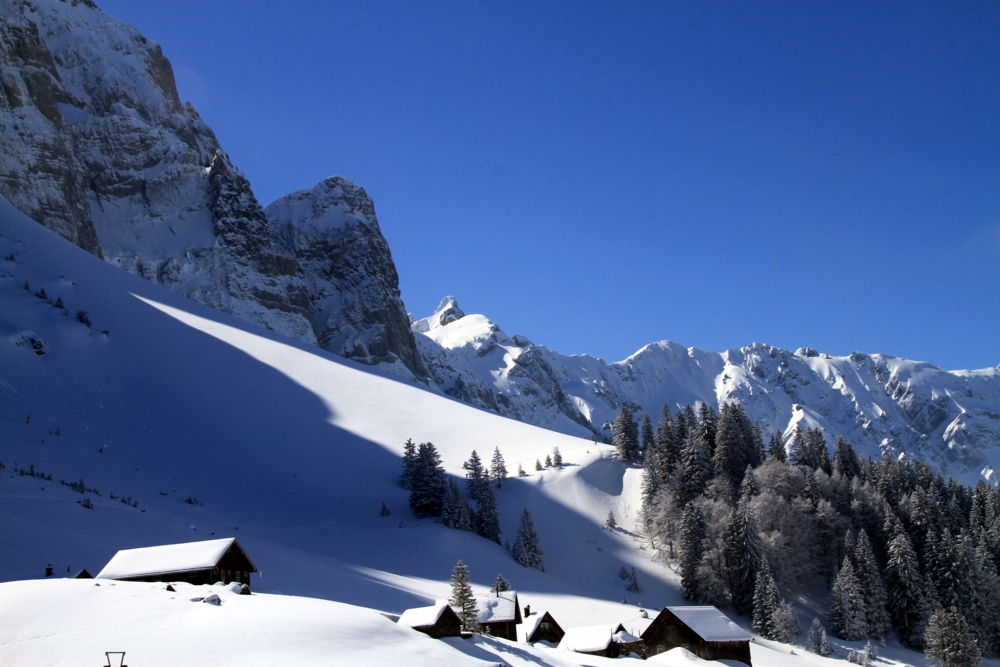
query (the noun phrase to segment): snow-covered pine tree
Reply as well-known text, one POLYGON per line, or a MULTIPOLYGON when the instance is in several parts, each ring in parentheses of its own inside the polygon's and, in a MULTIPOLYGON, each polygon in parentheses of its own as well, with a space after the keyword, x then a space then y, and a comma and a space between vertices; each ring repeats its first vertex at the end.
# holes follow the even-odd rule
POLYGON ((552 462, 551 455, 546 455, 545 461, 544 464, 546 468, 552 467, 553 463, 552 462))
POLYGON ((683 505, 693 500, 702 494, 711 476, 712 464, 705 435, 701 429, 690 431, 681 452, 679 471, 680 482, 675 490, 678 503, 683 505))
MULTIPOLYGON (((706 444, 709 461, 713 460, 716 442, 718 415, 714 407, 702 402, 698 408, 698 417, 692 430, 697 430, 703 438, 706 444)), ((693 421, 688 421, 690 427, 693 421)))
POLYGON ((678 546, 678 556, 681 581, 685 599, 694 602, 699 602, 702 598, 697 570, 704 553, 707 536, 707 529, 702 511, 695 505, 689 504, 683 509, 678 546))
POLYGON ((765 555, 762 559, 761 568, 757 575, 753 597, 752 618, 752 628, 765 639, 775 639, 775 629, 773 623, 773 616, 781 602, 776 585, 770 571, 770 567, 765 555))
POLYGON ((860 475, 861 471, 860 462, 854 449, 842 436, 838 435, 835 441, 835 453, 833 461, 833 471, 838 473, 849 481, 860 475))
POLYGON ((986 541, 982 539, 976 548, 976 589, 978 594, 979 606, 977 610, 977 625, 976 632, 978 639, 978 643, 982 653, 988 655, 995 655, 1000 648, 1000 580, 986 541))
POLYGON ((540 461, 536 457, 535 470, 537 471, 541 471, 544 469, 540 461))
POLYGON ((508 476, 508 472, 505 466, 504 459, 498 447, 496 447, 494 453, 491 464, 490 473, 491 480, 496 483, 498 489, 502 487, 508 476))
POLYGON ((445 473, 436 449, 432 443, 421 443, 418 447, 417 458, 410 481, 411 487, 409 502, 411 509, 417 517, 425 517, 436 516, 440 514, 446 489, 445 473))
POLYGON ((515 561, 524 566, 544 571, 544 560, 535 526, 529 510, 525 507, 521 515, 518 529, 512 552, 515 561))
POLYGON ((552 457, 553 465, 558 468, 563 466, 563 459, 559 450, 558 447, 555 447, 552 453, 552 457))
POLYGON ((620 459, 626 463, 630 463, 638 459, 639 451, 639 444, 638 427, 628 406, 623 406, 613 425, 612 436, 612 443, 616 448, 620 459))
POLYGON ((866 531, 861 530, 858 535, 854 551, 855 572, 862 592, 862 598, 865 603, 865 615, 868 635, 877 639, 884 639, 888 637, 891 620, 886 608, 887 598, 886 588, 881 575, 866 531))
POLYGON ((488 475, 477 452, 473 450, 468 461, 463 464, 463 468, 466 472, 466 490, 470 498, 478 503, 483 493, 483 489, 488 486, 488 475))
POLYGON ((407 440, 404 444, 404 453, 402 459, 403 470, 400 476, 400 484, 403 489, 407 490, 411 490, 411 482, 417 458, 417 449, 411 438, 407 440))
POLYGON ((806 648, 810 652, 820 654, 820 649, 821 635, 823 628, 821 621, 817 616, 813 618, 807 638, 806 648))
POLYGON ((648 414, 644 414, 642 420, 640 428, 640 449, 645 450, 649 448, 654 447, 656 442, 653 427, 650 418, 648 414))
POLYGON ((888 609, 903 644, 912 648, 921 648, 928 607, 924 592, 926 584, 920 570, 915 552, 905 531, 900 526, 890 542, 886 571, 888 609))
POLYGON ((628 580, 628 584, 625 591, 636 593, 640 592, 641 590, 640 586, 637 579, 637 574, 634 566, 629 573, 628 580))
POLYGON ((831 655, 833 652, 833 648, 830 646, 828 638, 826 629, 824 627, 821 632, 820 648, 819 653, 820 655, 827 656, 831 655))
POLYGON ((519 478, 523 478, 528 476, 528 475, 521 464, 520 462, 518 465, 517 475, 519 478))
POLYGON ((781 462, 787 462, 787 453, 783 433, 778 429, 772 437, 768 453, 770 457, 781 462))
POLYGON ((661 415, 656 430, 657 458, 657 465, 656 469, 661 482, 665 482, 673 471, 679 459, 680 453, 680 444, 678 440, 673 417, 669 405, 664 405, 661 411, 661 415))
POLYGON ((617 523, 613 513, 610 509, 604 525, 608 529, 613 530, 617 527, 617 523))
POLYGON ((849 641, 855 641, 866 638, 868 632, 865 611, 865 603, 860 585, 855 575, 854 569, 849 556, 845 556, 842 566, 834 584, 830 597, 828 612, 828 620, 832 631, 836 636, 849 641))
POLYGON ((496 493, 490 484, 486 484, 481 490, 481 495, 476 507, 475 520, 476 533, 485 538, 500 544, 500 530, 498 518, 496 493))
POLYGON ((477 606, 469 580, 469 573, 467 567, 461 559, 456 563, 451 580, 451 595, 449 604, 458 614, 462 622, 462 629, 467 632, 479 633, 480 629, 477 618, 477 606))
POLYGON ((651 532, 651 523, 653 518, 656 495, 660 488, 661 484, 658 472, 659 445, 655 443, 645 448, 643 452, 643 468, 641 484, 641 519, 647 533, 651 532))
POLYGON ((741 498, 731 516, 723 532, 725 545, 726 574, 733 606, 738 614, 747 615, 753 611, 753 599, 757 574, 760 570, 763 557, 763 547, 755 514, 748 499, 741 498))
POLYGON ((494 594, 498 594, 502 592, 507 591, 511 589, 510 583, 504 578, 502 574, 498 574, 494 582, 493 586, 491 590, 494 594))
POLYGON ((454 521, 454 528, 459 530, 474 531, 476 517, 467 500, 461 494, 456 483, 455 488, 458 492, 457 495, 459 502, 457 506, 457 512, 454 521))
POLYGON ((727 475, 734 487, 739 485, 745 470, 751 462, 748 454, 749 444, 747 436, 743 431, 740 415, 735 404, 723 403, 721 407, 717 425, 713 463, 716 476, 727 475))
POLYGON ((460 510, 460 504, 464 501, 453 478, 449 477, 442 505, 441 514, 441 524, 448 528, 457 528, 457 520, 460 510))
POLYGON ((974 634, 963 616, 954 606, 948 609, 940 609, 931 616, 924 637, 926 659, 941 667, 978 667, 981 656, 974 634))
POLYGON ((792 643, 798 636, 802 632, 795 609, 788 601, 779 598, 780 600, 772 616, 772 624, 774 628, 774 640, 784 643, 792 643))

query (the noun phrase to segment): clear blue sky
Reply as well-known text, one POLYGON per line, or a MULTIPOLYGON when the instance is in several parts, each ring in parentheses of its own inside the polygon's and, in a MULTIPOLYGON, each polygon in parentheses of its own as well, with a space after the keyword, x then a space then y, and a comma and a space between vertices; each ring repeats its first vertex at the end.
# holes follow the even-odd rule
POLYGON ((262 204, 338 173, 369 191, 398 268, 403 300, 416 317, 428 314, 445 294, 454 294, 466 312, 483 312, 510 334, 519 333, 562 352, 622 359, 650 341, 665 339, 716 351, 760 341, 789 348, 808 346, 840 355, 857 349, 925 360, 947 368, 981 368, 1000 364, 1000 2, 830 2, 249 2, 245 0, 97 0, 100 6, 160 43, 175 69, 182 98, 191 101, 250 180, 262 204))

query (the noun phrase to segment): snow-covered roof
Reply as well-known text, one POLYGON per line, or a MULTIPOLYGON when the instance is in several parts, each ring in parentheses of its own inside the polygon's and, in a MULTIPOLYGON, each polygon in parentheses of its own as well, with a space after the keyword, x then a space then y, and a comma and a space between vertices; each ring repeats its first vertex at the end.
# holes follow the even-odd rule
MULTIPOLYGON (((525 618, 523 627, 525 640, 526 642, 534 634, 542 620, 548 615, 550 621, 558 626, 558 624, 548 611, 543 610, 534 613, 530 616, 525 618)), ((560 631, 563 629, 559 626, 560 631)))
POLYGON ((614 641, 620 643, 632 643, 636 642, 641 641, 640 638, 632 634, 625 630, 617 631, 613 636, 614 641))
POLYGON ((407 609, 399 618, 397 624, 412 628, 427 627, 432 626, 437 623, 445 609, 449 606, 446 602, 440 603, 426 607, 407 609))
POLYGON ((487 623, 512 622, 516 620, 518 611, 517 600, 517 595, 515 591, 505 591, 498 594, 492 593, 475 596, 477 607, 477 619, 480 624, 487 623))
POLYGON ((558 645, 558 649, 580 652, 591 652, 604 650, 612 641, 615 634, 624 631, 622 624, 603 624, 592 626, 577 627, 567 629, 564 636, 558 645))
POLYGON ((234 537, 214 540, 157 546, 118 551, 97 576, 98 579, 117 579, 205 569, 214 567, 229 548, 235 541, 234 537))
POLYGON ((678 606, 666 608, 705 641, 747 641, 751 639, 750 635, 717 608, 713 606, 678 606))

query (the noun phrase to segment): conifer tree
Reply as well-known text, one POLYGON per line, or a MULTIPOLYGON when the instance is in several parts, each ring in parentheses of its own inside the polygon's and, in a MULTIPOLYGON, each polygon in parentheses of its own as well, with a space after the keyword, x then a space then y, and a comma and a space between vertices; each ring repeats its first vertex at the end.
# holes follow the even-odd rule
POLYGON ((650 418, 648 414, 644 414, 642 420, 640 429, 641 441, 641 449, 645 450, 656 447, 656 442, 653 427, 650 418))
POLYGON ((479 456, 475 450, 473 450, 469 460, 463 463, 463 468, 466 472, 466 490, 468 494, 474 501, 479 502, 484 490, 488 485, 488 476, 479 456))
POLYGON ((469 573, 467 567, 461 559, 456 563, 451 580, 451 595, 449 604, 458 614, 462 622, 462 629, 467 632, 480 633, 478 621, 477 606, 472 588, 469 582, 469 573))
POLYGON ((685 504, 702 494, 711 476, 712 464, 704 434, 697 431, 691 431, 682 450, 679 471, 680 483, 676 491, 679 504, 685 504))
POLYGON ((518 466, 517 475, 520 478, 527 477, 528 475, 521 464, 519 462, 518 466))
POLYGON ((726 567, 726 576, 728 580, 730 594, 734 608, 738 614, 747 615, 753 611, 753 599, 757 574, 760 570, 763 559, 763 548, 756 518, 748 500, 741 498, 731 515, 724 532, 726 567))
POLYGON ((459 511, 460 504, 463 500, 454 479, 450 478, 448 480, 441 511, 441 522, 444 526, 452 529, 457 528, 456 524, 459 511))
POLYGON ((925 582, 919 568, 916 555, 910 541, 905 532, 900 528, 890 542, 886 573, 888 605, 893 622, 898 631, 903 644, 913 648, 921 648, 928 607, 924 594, 925 582))
POLYGON ((859 532, 855 547, 853 560, 856 567, 856 574, 862 593, 862 598, 865 604, 865 617, 869 636, 879 639, 884 639, 888 637, 891 622, 886 608, 887 598, 886 588, 879 571, 867 532, 863 530, 859 532))
POLYGON ((833 463, 833 471, 838 473, 848 480, 852 480, 861 474, 860 462, 855 451, 851 445, 839 435, 838 435, 835 441, 835 453, 833 463))
POLYGON ((760 570, 757 575, 753 599, 752 622, 753 630, 766 639, 776 639, 775 627, 773 623, 773 617, 781 602, 767 559, 763 557, 760 570))
POLYGON ((643 453, 643 468, 641 484, 641 517, 647 532, 650 532, 656 497, 661 485, 660 477, 657 471, 658 467, 659 445, 655 444, 646 448, 643 453))
POLYGON ((820 620, 818 617, 814 617, 810 627, 810 630, 807 639, 807 650, 813 653, 820 654, 821 636, 824 629, 820 620))
POLYGON ((432 443, 420 443, 417 452, 417 457, 410 480, 411 490, 409 501, 411 509, 417 517, 427 517, 440 515, 446 489, 445 473, 436 449, 432 443))
POLYGON ((562 467, 563 461, 561 454, 558 448, 559 447, 555 447, 552 453, 552 459, 554 467, 562 467))
POLYGON ((495 482, 498 488, 502 487, 508 476, 508 472, 506 468, 504 459, 498 447, 496 447, 494 453, 491 464, 490 473, 491 480, 495 482))
POLYGON ((500 545, 500 531, 497 508, 497 501, 495 492, 491 485, 487 484, 481 491, 481 496, 477 504, 475 515, 475 526, 477 534, 500 545))
POLYGON ((716 443, 716 437, 718 416, 714 408, 703 402, 699 406, 697 423, 694 429, 700 432, 707 447, 709 460, 713 460, 716 443))
POLYGON ((498 574, 494 582, 493 586, 491 590, 496 594, 510 590, 511 586, 509 582, 504 578, 502 574, 498 574))
POLYGON ((612 443, 616 448, 620 459, 626 463, 630 463, 638 459, 639 451, 639 442, 638 427, 634 421, 633 414, 627 406, 623 405, 621 410, 613 425, 612 438, 612 443))
POLYGON ((609 511, 605 524, 605 528, 612 530, 614 530, 617 526, 616 520, 614 516, 613 511, 609 511))
POLYGON ((926 659, 942 667, 978 667, 980 660, 980 652, 974 635, 964 617, 954 606, 948 609, 940 609, 931 616, 924 638, 926 659))
POLYGON ((703 515, 699 508, 692 504, 687 504, 683 510, 678 545, 679 566, 681 577, 681 581, 685 599, 694 602, 699 602, 702 598, 697 570, 704 553, 707 536, 707 529, 703 515))
POLYGON ((540 471, 544 470, 544 469, 540 461, 536 457, 535 469, 536 471, 540 471))
POLYGON ((865 638, 868 633, 865 611, 865 602, 849 556, 845 556, 842 566, 834 584, 830 597, 828 613, 828 619, 832 631, 836 636, 846 640, 853 641, 865 638))
POLYGON ((388 508, 384 501, 381 506, 380 515, 381 517, 389 516, 391 513, 388 508))
POLYGON ((769 456, 774 459, 783 462, 787 462, 787 454, 783 434, 779 429, 772 437, 769 450, 769 456))
POLYGON ((833 653, 833 649, 830 645, 828 639, 827 632, 824 627, 821 632, 820 648, 819 653, 820 655, 827 656, 831 655, 833 653))
POLYGON ((544 560, 535 526, 529 510, 525 507, 521 515, 518 529, 512 552, 515 561, 524 566, 544 571, 544 560))
POLYGON ((545 468, 552 467, 553 463, 552 462, 551 455, 547 455, 545 459, 545 468))
POLYGON ((660 481, 666 481, 676 466, 680 453, 680 445, 677 439, 676 431, 672 414, 668 405, 664 405, 662 409, 660 419, 656 428, 657 460, 656 470, 660 481))
POLYGON ((411 438, 407 440, 404 444, 404 452, 402 460, 403 469, 400 478, 400 484, 404 490, 411 490, 411 484, 413 473, 417 459, 417 449, 411 438))

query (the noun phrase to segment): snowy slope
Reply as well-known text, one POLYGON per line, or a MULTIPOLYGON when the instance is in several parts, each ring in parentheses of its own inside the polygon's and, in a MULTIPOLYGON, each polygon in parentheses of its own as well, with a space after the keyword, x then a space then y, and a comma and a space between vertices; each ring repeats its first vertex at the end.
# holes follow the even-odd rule
POLYGON ((923 458, 946 473, 971 481, 981 475, 991 479, 993 470, 1000 469, 1000 368, 975 371, 945 371, 932 365, 879 354, 854 353, 845 357, 834 357, 806 348, 793 352, 758 343, 719 354, 664 341, 648 345, 624 361, 609 364, 589 355, 567 356, 532 343, 522 335, 509 336, 483 315, 464 315, 453 297, 447 297, 432 315, 413 323, 425 365, 435 384, 447 394, 516 419, 580 437, 610 437, 610 426, 623 404, 650 416, 655 425, 663 404, 675 409, 702 401, 715 406, 727 401, 738 401, 769 435, 780 429, 789 437, 798 425, 823 428, 830 442, 840 434, 869 456, 906 454, 923 458))

